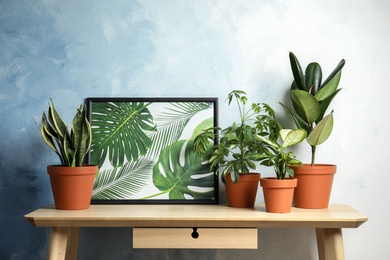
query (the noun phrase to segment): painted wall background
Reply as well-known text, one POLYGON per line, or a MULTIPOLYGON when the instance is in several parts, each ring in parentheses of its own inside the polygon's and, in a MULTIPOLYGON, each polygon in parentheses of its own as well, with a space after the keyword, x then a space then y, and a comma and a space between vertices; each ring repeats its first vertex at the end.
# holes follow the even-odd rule
MULTIPOLYGON (((349 204, 368 215, 370 220, 358 229, 344 231, 346 259, 389 259, 390 215, 389 179, 387 175, 390 158, 388 151, 390 127, 387 105, 390 92, 386 78, 390 64, 390 2, 385 0, 307 1, 277 1, 273 0, 217 1, 114 1, 0 0, 0 7, 0 142, 0 259, 45 259, 49 229, 34 228, 23 219, 23 215, 53 201, 45 165, 59 162, 42 140, 39 131, 41 113, 47 109, 49 98, 53 99, 60 112, 69 123, 76 108, 86 97, 98 96, 141 97, 170 97, 215 96, 220 98, 220 124, 225 127, 236 114, 228 109, 224 101, 228 92, 234 89, 245 89, 253 102, 266 102, 275 107, 282 117, 283 112, 277 103, 287 99, 287 89, 292 79, 287 53, 292 50, 305 66, 312 61, 319 61, 326 76, 343 57, 347 61, 341 81, 342 91, 333 103, 335 114, 335 128, 330 140, 319 148, 318 160, 339 165, 330 202, 349 204)), ((259 250, 131 250, 131 229, 84 229, 81 234, 79 259, 252 259, 313 259, 317 259, 314 231, 305 229, 260 229, 259 250)), ((298 148, 298 155, 304 161, 309 161, 309 151, 305 145, 298 148)), ((270 169, 259 168, 263 175, 271 175, 270 169)), ((262 202, 262 195, 259 189, 258 202, 262 202)))

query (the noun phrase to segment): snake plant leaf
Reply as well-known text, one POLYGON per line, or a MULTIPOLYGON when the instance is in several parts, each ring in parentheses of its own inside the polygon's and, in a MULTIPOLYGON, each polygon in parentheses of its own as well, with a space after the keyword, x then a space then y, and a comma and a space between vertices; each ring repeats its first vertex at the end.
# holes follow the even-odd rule
POLYGON ((97 200, 122 200, 131 199, 143 188, 147 185, 151 175, 150 174, 154 162, 143 159, 140 160, 126 163, 123 167, 118 167, 100 171, 95 179, 92 196, 92 199, 97 200))
POLYGON ((91 144, 91 129, 90 124, 86 116, 86 112, 85 107, 80 106, 77 110, 76 114, 72 122, 71 135, 72 142, 74 146, 74 160, 75 165, 80 166, 82 165, 85 156, 88 152, 91 144))
POLYGON ((311 124, 312 123, 316 121, 320 114, 321 110, 320 104, 317 100, 316 98, 306 91, 300 90, 292 90, 291 92, 290 90, 291 99, 295 110, 298 115, 306 122, 311 124))
POLYGON ((100 103, 98 102, 92 106, 92 131, 93 137, 91 149, 92 150, 90 163, 94 164, 98 164, 100 168, 104 162, 103 160, 107 155, 112 166, 114 167, 123 166, 125 157, 129 161, 137 160, 140 156, 145 155, 147 151, 151 146, 152 142, 146 132, 155 131, 156 126, 153 121, 153 117, 147 107, 151 103, 137 102, 120 102, 100 103))
POLYGON ((327 98, 335 93, 339 84, 341 76, 341 71, 339 71, 335 76, 314 95, 317 100, 320 101, 321 101, 327 98))
POLYGON ((48 113, 48 117, 49 121, 53 126, 58 134, 61 138, 64 138, 65 134, 68 132, 68 128, 66 124, 62 119, 58 113, 55 108, 52 100, 50 98, 50 101, 48 113))
POLYGON ((307 142, 312 146, 316 146, 321 144, 327 140, 331 133, 333 128, 333 112, 332 112, 321 120, 312 131, 309 135, 307 139, 307 142))
POLYGON ((196 199, 210 199, 214 197, 214 173, 210 171, 209 162, 204 162, 197 154, 193 152, 193 140, 179 140, 179 141, 165 148, 161 153, 158 160, 153 167, 153 183, 161 191, 169 193, 169 199, 186 199, 186 196, 196 199))
POLYGON ((319 88, 320 88, 322 79, 322 72, 321 68, 319 64, 315 62, 311 62, 307 67, 305 73, 305 78, 306 82, 305 83, 306 85, 309 89, 309 91, 311 94, 316 93, 319 88))
POLYGON ((302 68, 297 58, 292 51, 291 53, 290 51, 289 56, 290 62, 293 75, 296 86, 301 90, 308 91, 310 87, 311 86, 306 86, 305 81, 305 76, 304 76, 302 68))
POLYGON ((57 152, 55 141, 58 143, 59 142, 59 138, 58 140, 55 130, 50 126, 52 125, 48 124, 47 118, 45 113, 43 113, 41 123, 41 134, 44 139, 44 140, 49 147, 58 155, 60 156, 60 159, 62 159, 61 155, 60 154, 58 150, 57 152))
POLYGON ((291 146, 295 145, 303 141, 306 137, 306 131, 302 129, 293 129, 295 130, 287 129, 282 129, 280 132, 281 139, 283 140, 281 147, 285 148, 291 146))

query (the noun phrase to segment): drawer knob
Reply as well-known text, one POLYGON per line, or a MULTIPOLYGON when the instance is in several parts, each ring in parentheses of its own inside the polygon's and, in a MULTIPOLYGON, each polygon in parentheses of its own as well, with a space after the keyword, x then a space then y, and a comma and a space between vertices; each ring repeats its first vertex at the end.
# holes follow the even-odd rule
POLYGON ((197 228, 193 228, 193 232, 191 234, 192 238, 197 239, 199 237, 199 233, 197 232, 197 228))

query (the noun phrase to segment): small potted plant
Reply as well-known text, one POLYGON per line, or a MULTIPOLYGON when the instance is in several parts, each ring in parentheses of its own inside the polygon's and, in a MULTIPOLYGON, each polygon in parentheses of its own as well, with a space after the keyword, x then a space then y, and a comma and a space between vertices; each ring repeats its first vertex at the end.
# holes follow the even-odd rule
POLYGON ((346 63, 343 58, 336 67, 322 83, 322 70, 319 64, 315 62, 309 63, 304 73, 297 58, 291 51, 289 56, 292 72, 294 79, 291 86, 290 95, 293 108, 281 104, 291 116, 297 127, 307 130, 307 141, 311 148, 311 163, 294 168, 296 178, 298 178, 298 185, 294 194, 294 202, 295 206, 303 208, 327 208, 329 201, 334 175, 336 172, 336 165, 328 164, 316 164, 315 161, 317 146, 325 142, 331 134, 333 127, 333 111, 326 115, 326 112, 332 100, 341 91, 338 87, 340 81, 342 69, 346 63))
POLYGON ((302 129, 281 129, 279 133, 282 143, 280 144, 274 140, 269 139, 265 136, 257 135, 256 138, 257 139, 264 143, 266 148, 261 160, 261 165, 273 167, 276 174, 276 178, 260 178, 260 186, 262 186, 265 203, 266 211, 273 213, 287 213, 291 211, 294 189, 297 185, 297 180, 294 176, 294 170, 290 167, 302 164, 296 157, 292 151, 286 151, 286 148, 297 144, 303 141, 306 137, 306 131, 302 129))
POLYGON ((216 127, 206 129, 194 139, 194 150, 201 155, 205 155, 210 143, 214 138, 218 138, 218 144, 212 147, 212 151, 209 160, 212 169, 216 169, 216 172, 221 172, 221 179, 225 184, 229 207, 253 207, 255 202, 260 175, 261 174, 253 172, 256 168, 256 161, 258 161, 263 153, 262 143, 254 137, 258 131, 258 126, 267 132, 269 125, 254 125, 255 117, 263 114, 268 115, 269 111, 267 106, 263 104, 252 104, 249 110, 246 106, 248 99, 245 92, 240 90, 235 90, 228 94, 227 99, 229 106, 234 99, 237 105, 240 117, 238 122, 232 122, 231 125, 223 129, 216 127))
POLYGON ((86 111, 85 106, 80 105, 77 109, 76 113, 73 119, 72 126, 69 132, 67 126, 57 112, 51 99, 47 116, 43 111, 41 126, 41 134, 47 145, 60 157, 61 165, 48 165, 47 170, 50 178, 55 205, 57 209, 64 209, 68 210, 83 209, 89 208, 93 188, 94 178, 98 170, 97 165, 83 165, 84 159, 90 148, 92 136, 91 127, 86 116, 86 111))

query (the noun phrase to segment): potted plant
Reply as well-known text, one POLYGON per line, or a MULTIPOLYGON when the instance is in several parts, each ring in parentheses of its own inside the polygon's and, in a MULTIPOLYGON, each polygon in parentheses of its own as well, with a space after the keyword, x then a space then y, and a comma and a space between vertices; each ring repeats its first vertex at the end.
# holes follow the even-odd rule
POLYGON ((297 180, 294 176, 294 170, 290 167, 302 164, 296 157, 292 151, 286 151, 286 148, 297 144, 303 141, 306 136, 306 131, 302 129, 282 129, 278 132, 283 143, 279 144, 276 140, 269 139, 265 136, 257 135, 256 138, 265 144, 266 149, 261 161, 261 165, 273 167, 277 177, 265 178, 260 178, 260 186, 262 186, 266 210, 267 212, 276 213, 287 213, 291 211, 294 189, 297 185, 297 180))
POLYGON ((194 141, 194 150, 201 155, 205 155, 210 143, 214 138, 218 138, 218 144, 213 146, 209 160, 212 169, 216 169, 216 172, 221 172, 221 178, 225 185, 229 207, 253 207, 255 202, 260 175, 261 174, 252 172, 257 168, 255 162, 259 160, 263 152, 262 142, 255 138, 259 127, 267 132, 269 125, 254 125, 255 117, 263 114, 267 115, 270 112, 265 104, 252 104, 249 110, 246 106, 248 99, 245 92, 240 90, 234 90, 228 94, 227 99, 229 106, 234 99, 237 105, 240 117, 238 122, 232 122, 231 125, 223 129, 219 127, 215 127, 203 130, 203 132, 196 137, 194 141))
POLYGON ((69 132, 67 126, 57 112, 51 99, 50 102, 47 116, 43 111, 41 126, 41 133, 46 144, 60 157, 61 165, 50 165, 46 167, 50 178, 55 205, 57 209, 84 209, 89 208, 94 180, 94 178, 98 170, 97 165, 87 165, 83 164, 84 159, 90 148, 92 136, 91 127, 86 116, 86 111, 85 106, 80 105, 77 109, 76 113, 73 119, 72 126, 69 132))
POLYGON ((294 79, 291 86, 290 95, 293 107, 291 108, 282 104, 283 106, 291 116, 298 128, 304 128, 307 132, 307 142, 311 148, 311 163, 294 168, 296 178, 298 178, 298 185, 294 194, 294 202, 295 206, 303 208, 327 208, 328 206, 334 175, 336 172, 336 165, 328 164, 315 164, 317 146, 325 142, 331 134, 333 127, 333 110, 328 115, 326 112, 333 98, 339 93, 340 89, 338 88, 341 76, 342 69, 346 63, 343 58, 336 67, 322 83, 322 70, 319 64, 315 62, 310 63, 306 68, 305 74, 296 56, 291 51, 289 56, 292 72, 294 79))

